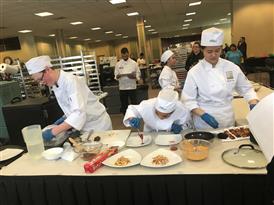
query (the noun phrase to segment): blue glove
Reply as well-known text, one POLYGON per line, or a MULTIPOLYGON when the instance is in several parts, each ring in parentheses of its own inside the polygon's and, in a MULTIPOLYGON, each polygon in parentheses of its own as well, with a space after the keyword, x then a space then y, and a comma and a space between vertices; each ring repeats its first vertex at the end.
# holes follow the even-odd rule
POLYGON ((55 121, 54 123, 55 125, 59 125, 65 121, 66 117, 64 116, 62 116, 62 117, 55 121))
POLYGON ((140 128, 140 120, 141 122, 140 118, 132 118, 129 122, 130 126, 137 129, 140 128))
POLYGON ((171 127, 171 132, 173 132, 175 134, 179 134, 182 130, 182 125, 178 125, 180 124, 173 123, 171 127))
POLYGON ((213 128, 215 129, 219 127, 219 124, 214 117, 207 113, 203 113, 205 114, 201 115, 202 120, 203 120, 209 125, 213 128))
POLYGON ((250 110, 252 110, 256 105, 257 104, 249 104, 250 110))
POLYGON ((48 129, 42 132, 42 136, 45 141, 49 141, 54 137, 55 137, 52 133, 52 129, 48 129))

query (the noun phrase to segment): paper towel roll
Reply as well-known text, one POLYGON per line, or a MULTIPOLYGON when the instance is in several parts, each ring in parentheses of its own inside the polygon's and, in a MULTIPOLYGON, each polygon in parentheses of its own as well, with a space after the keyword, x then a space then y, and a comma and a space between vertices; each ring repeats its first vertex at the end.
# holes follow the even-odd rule
POLYGON ((19 70, 19 66, 17 65, 10 65, 3 63, 1 64, 0 65, 0 73, 10 74, 14 74, 18 72, 19 70))

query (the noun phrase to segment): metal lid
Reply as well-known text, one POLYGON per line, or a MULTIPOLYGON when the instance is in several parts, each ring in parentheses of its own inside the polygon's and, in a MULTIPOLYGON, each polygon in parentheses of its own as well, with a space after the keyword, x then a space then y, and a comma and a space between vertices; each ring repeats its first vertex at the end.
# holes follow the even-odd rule
POLYGON ((239 148, 235 148, 224 151, 222 155, 222 159, 228 164, 241 168, 255 169, 264 168, 266 167, 267 163, 266 159, 263 154, 260 150, 254 149, 253 145, 249 144, 244 144, 239 146, 239 148))

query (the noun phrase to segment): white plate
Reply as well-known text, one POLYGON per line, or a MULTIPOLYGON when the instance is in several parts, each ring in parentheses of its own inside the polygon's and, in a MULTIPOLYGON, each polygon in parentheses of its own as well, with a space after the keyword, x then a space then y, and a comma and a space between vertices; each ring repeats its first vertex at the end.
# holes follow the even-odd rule
POLYGON ((167 135, 158 135, 155 139, 155 144, 160 145, 169 145, 178 144, 182 139, 182 138, 181 134, 171 134, 167 135))
POLYGON ((121 168, 128 167, 136 165, 140 163, 142 159, 141 155, 139 153, 132 149, 128 149, 126 150, 121 152, 117 154, 116 154, 102 162, 105 165, 111 167, 117 168, 121 168), (122 157, 122 156, 129 159, 130 161, 127 165, 123 166, 114 165, 116 164, 115 163, 118 159, 118 158, 122 157))
POLYGON ((59 147, 54 147, 56 148, 51 148, 47 150, 45 150, 42 154, 43 157, 48 160, 55 160, 61 157, 61 156, 63 152, 63 148, 59 147))
POLYGON ((141 165, 146 167, 157 168, 167 167, 180 163, 182 160, 180 156, 173 152, 162 148, 160 148, 150 153, 146 156, 145 156, 141 162, 141 165), (168 158, 168 163, 164 165, 157 165, 153 163, 153 158, 157 156, 158 155, 162 155, 168 158))
POLYGON ((126 146, 131 147, 140 147, 145 146, 151 143, 152 139, 151 135, 143 134, 143 143, 142 145, 142 141, 138 134, 134 134, 136 133, 133 134, 129 137, 127 141, 126 146))
POLYGON ((3 161, 10 159, 22 153, 24 150, 16 148, 7 148, 1 151, 0 152, 0 162, 3 161))
POLYGON ((109 141, 107 144, 108 147, 113 147, 117 146, 119 150, 123 148, 125 146, 125 142, 123 141, 109 141))
MULTIPOLYGON (((228 137, 225 139, 221 139, 223 143, 224 142, 228 142, 239 141, 246 140, 250 139, 249 135, 248 137, 237 137, 233 139, 232 139, 228 137)), ((234 129, 243 127, 244 128, 248 128, 248 125, 242 125, 244 126, 230 127, 224 129, 220 129, 215 131, 211 131, 213 134, 218 135, 219 133, 223 133, 225 131, 230 129, 234 129)))

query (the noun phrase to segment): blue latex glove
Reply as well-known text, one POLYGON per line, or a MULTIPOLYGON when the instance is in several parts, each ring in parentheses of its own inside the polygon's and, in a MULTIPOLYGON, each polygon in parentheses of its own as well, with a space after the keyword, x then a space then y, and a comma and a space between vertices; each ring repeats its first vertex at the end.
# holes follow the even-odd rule
POLYGON ((55 121, 54 123, 55 125, 59 125, 65 121, 66 117, 64 116, 62 116, 62 117, 55 121))
POLYGON ((49 141, 54 137, 55 137, 52 133, 52 129, 48 129, 42 132, 42 136, 45 141, 49 141))
POLYGON ((180 124, 173 123, 171 127, 171 132, 173 132, 175 134, 179 134, 182 130, 182 125, 178 125, 180 124))
POLYGON ((213 128, 215 129, 218 128, 219 124, 214 117, 207 113, 203 113, 205 114, 201 115, 201 118, 209 125, 213 128))
POLYGON ((129 122, 130 126, 134 128, 139 129, 140 127, 140 120, 141 122, 140 118, 132 118, 129 122))
POLYGON ((256 105, 257 104, 249 104, 250 110, 252 110, 256 105))

